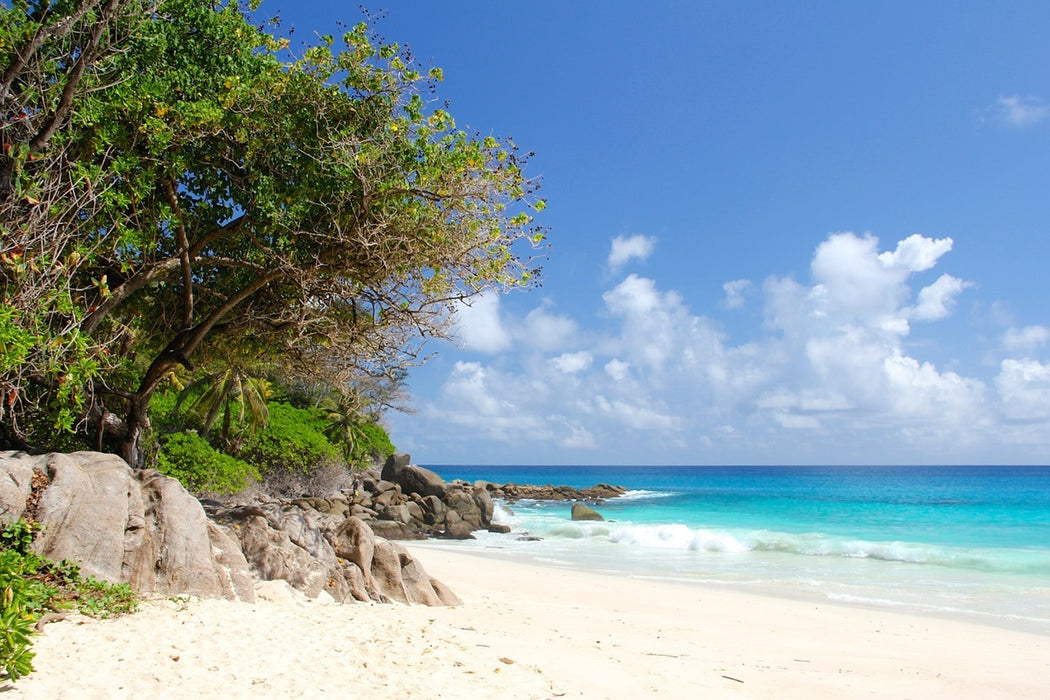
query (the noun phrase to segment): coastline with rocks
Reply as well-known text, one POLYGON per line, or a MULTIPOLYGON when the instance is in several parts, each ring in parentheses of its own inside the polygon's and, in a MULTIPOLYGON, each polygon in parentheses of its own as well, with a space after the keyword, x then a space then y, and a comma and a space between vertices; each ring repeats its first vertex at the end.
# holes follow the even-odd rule
POLYGON ((81 563, 89 573, 134 583, 148 598, 137 614, 103 620, 73 616, 48 626, 34 641, 36 672, 5 688, 18 698, 200 697, 220 689, 235 697, 316 696, 320 693, 398 699, 408 694, 452 698, 480 694, 527 698, 571 697, 600 698, 663 696, 830 698, 869 692, 891 697, 1032 697, 1044 690, 1035 668, 1050 669, 1050 640, 1046 636, 946 619, 768 596, 734 590, 544 566, 451 549, 439 540, 492 527, 492 502, 542 498, 566 503, 565 519, 602 517, 589 506, 625 493, 606 484, 591 489, 443 480, 399 455, 330 498, 201 504, 173 480, 154 472, 135 472, 110 454, 35 455, 4 453, 0 455, 0 503, 6 520, 28 515, 46 524, 40 552, 55 558, 81 549, 81 563), (377 533, 385 530, 430 540, 392 541, 377 533))
POLYGON ((494 497, 511 499, 557 493, 557 498, 597 501, 626 491, 606 484, 594 489, 446 482, 434 472, 411 464, 409 454, 392 455, 382 468, 356 474, 351 486, 325 498, 255 499, 250 502, 198 500, 173 479, 151 470, 133 470, 115 455, 88 452, 38 455, 9 452, 0 454, 0 518, 4 525, 25 517, 43 526, 34 547, 42 557, 76 562, 86 574, 115 583, 127 583, 144 595, 191 595, 253 602, 253 581, 282 581, 312 600, 323 593, 336 602, 364 601, 455 605, 460 602, 454 592, 426 572, 398 541, 434 538, 469 539, 474 531, 510 532, 508 527, 493 523, 494 497))

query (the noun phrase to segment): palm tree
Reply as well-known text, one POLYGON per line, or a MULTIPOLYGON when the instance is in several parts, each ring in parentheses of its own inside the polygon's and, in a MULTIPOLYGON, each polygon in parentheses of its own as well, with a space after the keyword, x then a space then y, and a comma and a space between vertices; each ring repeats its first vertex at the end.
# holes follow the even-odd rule
POLYGON ((176 407, 189 397, 196 395, 189 405, 189 411, 202 420, 201 436, 206 438, 222 414, 221 438, 227 443, 235 447, 235 438, 244 432, 254 432, 265 427, 269 419, 267 400, 271 394, 270 382, 241 366, 232 365, 206 375, 188 385, 180 394, 176 407))
POLYGON ((369 420, 364 414, 365 402, 364 397, 356 392, 348 391, 340 391, 334 396, 330 395, 322 402, 320 407, 325 413, 325 419, 328 423, 324 433, 332 442, 340 446, 345 460, 351 462, 358 441, 362 436, 360 425, 369 420))

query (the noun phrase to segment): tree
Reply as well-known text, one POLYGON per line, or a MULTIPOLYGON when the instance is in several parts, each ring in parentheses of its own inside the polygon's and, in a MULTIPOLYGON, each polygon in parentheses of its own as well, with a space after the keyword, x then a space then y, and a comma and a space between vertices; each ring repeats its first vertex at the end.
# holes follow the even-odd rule
POLYGON ((132 0, 37 2, 2 9, 3 84, 0 90, 4 145, 0 184, 4 307, 16 309, 16 315, 0 316, 0 340, 10 337, 16 350, 0 363, 0 388, 6 392, 3 437, 10 443, 21 436, 16 417, 46 405, 83 418, 79 426, 134 465, 142 465, 141 444, 150 396, 176 367, 194 368, 194 358, 261 347, 289 364, 382 377, 419 361, 425 338, 445 335, 456 303, 490 287, 530 286, 536 271, 518 244, 542 241, 528 211, 543 208, 513 142, 461 132, 448 112, 424 100, 442 76, 436 68, 424 75, 398 45, 379 42, 362 22, 337 41, 330 36, 286 60, 289 43, 251 26, 238 5, 216 6, 202 0, 167 0, 154 7, 132 0), (15 128, 23 114, 39 125, 15 128), (22 270, 47 270, 44 281, 22 270), (50 134, 44 147, 34 147, 41 134, 50 134))
POLYGON ((253 432, 265 427, 268 420, 267 401, 270 395, 270 382, 234 362, 217 371, 206 374, 185 388, 176 407, 180 406, 183 398, 192 397, 188 408, 199 416, 202 425, 201 436, 206 438, 222 414, 221 435, 223 442, 235 452, 236 437, 241 431, 253 432))

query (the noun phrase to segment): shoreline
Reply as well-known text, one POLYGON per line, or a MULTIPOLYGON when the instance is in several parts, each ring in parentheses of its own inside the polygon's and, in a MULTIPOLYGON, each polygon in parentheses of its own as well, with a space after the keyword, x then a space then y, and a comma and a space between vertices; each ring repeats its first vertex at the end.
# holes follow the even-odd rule
POLYGON ((826 602, 817 603, 673 582, 646 580, 536 565, 432 546, 406 545, 429 573, 453 589, 464 605, 447 608, 359 603, 340 606, 302 597, 280 582, 259 583, 260 600, 254 604, 214 600, 161 599, 148 603, 139 614, 114 620, 70 619, 50 625, 35 641, 37 672, 17 682, 10 696, 24 698, 196 697, 222 688, 229 697, 315 696, 323 692, 369 698, 402 698, 408 693, 455 699, 478 693, 510 698, 735 697, 1031 697, 1046 693, 1044 681, 1050 671, 1050 637, 986 625, 826 602))
MULTIPOLYGON (((870 566, 876 569, 895 567, 899 569, 894 578, 883 582, 889 594, 860 597, 847 592, 830 592, 826 589, 827 579, 841 573, 823 570, 812 574, 819 582, 806 586, 796 580, 778 581, 759 576, 747 579, 722 578, 711 572, 691 576, 687 571, 674 571, 669 568, 660 568, 660 557, 638 557, 631 547, 615 560, 607 559, 609 552, 592 559, 579 558, 580 551, 544 551, 515 547, 516 542, 502 539, 513 536, 476 533, 478 539, 469 541, 425 540, 411 543, 425 552, 446 551, 493 560, 564 571, 585 571, 594 575, 615 579, 628 579, 763 597, 777 598, 801 604, 830 605, 967 623, 1050 638, 1050 619, 1016 614, 1004 610, 980 608, 982 601, 970 602, 968 607, 944 606, 944 600, 919 602, 914 598, 893 597, 894 583, 914 574, 904 570, 914 564, 833 557, 816 559, 815 565, 840 564, 870 566)), ((994 585, 1003 585, 993 574, 983 574, 994 585)), ((1015 599, 1024 600, 1024 590, 1014 590, 1015 599)), ((1032 580, 1024 585, 1037 585, 1040 581, 1032 580)), ((949 575, 970 573, 946 571, 949 575)), ((421 559, 426 562, 430 555, 424 554, 421 559)), ((616 525, 611 519, 604 524, 616 525)), ((861 574, 852 574, 853 581, 861 574)))

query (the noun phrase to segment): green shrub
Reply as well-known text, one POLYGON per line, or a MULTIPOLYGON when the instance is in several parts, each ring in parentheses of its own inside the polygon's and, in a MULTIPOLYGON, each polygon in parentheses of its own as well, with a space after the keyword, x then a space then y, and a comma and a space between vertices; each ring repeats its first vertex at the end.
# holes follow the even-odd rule
POLYGON ((34 622, 34 616, 28 611, 27 581, 25 574, 24 559, 16 551, 7 550, 0 552, 0 670, 12 681, 33 672, 32 660, 34 655, 30 648, 34 622))
POLYGON ((195 433, 183 432, 169 434, 160 439, 161 449, 157 459, 157 467, 161 472, 177 479, 190 490, 199 493, 231 494, 241 490, 261 477, 256 467, 242 460, 220 452, 206 440, 195 433))
POLYGON ((367 469, 374 463, 394 453, 396 449, 392 443, 386 430, 377 423, 363 423, 356 426, 358 439, 354 445, 354 449, 351 458, 351 463, 357 468, 367 469))
POLYGON ((268 405, 269 413, 269 422, 263 430, 248 437, 239 455, 244 460, 254 465, 263 473, 271 471, 289 470, 307 473, 316 466, 341 461, 339 451, 323 433, 326 425, 322 412, 312 409, 296 408, 288 404, 271 401, 268 405))
POLYGON ((137 599, 129 584, 111 584, 80 575, 79 567, 69 562, 52 562, 33 553, 31 546, 37 527, 21 520, 0 530, 0 671, 13 681, 32 672, 33 653, 30 649, 34 627, 41 615, 49 611, 75 610, 88 615, 102 617, 133 612, 137 607, 137 599))

